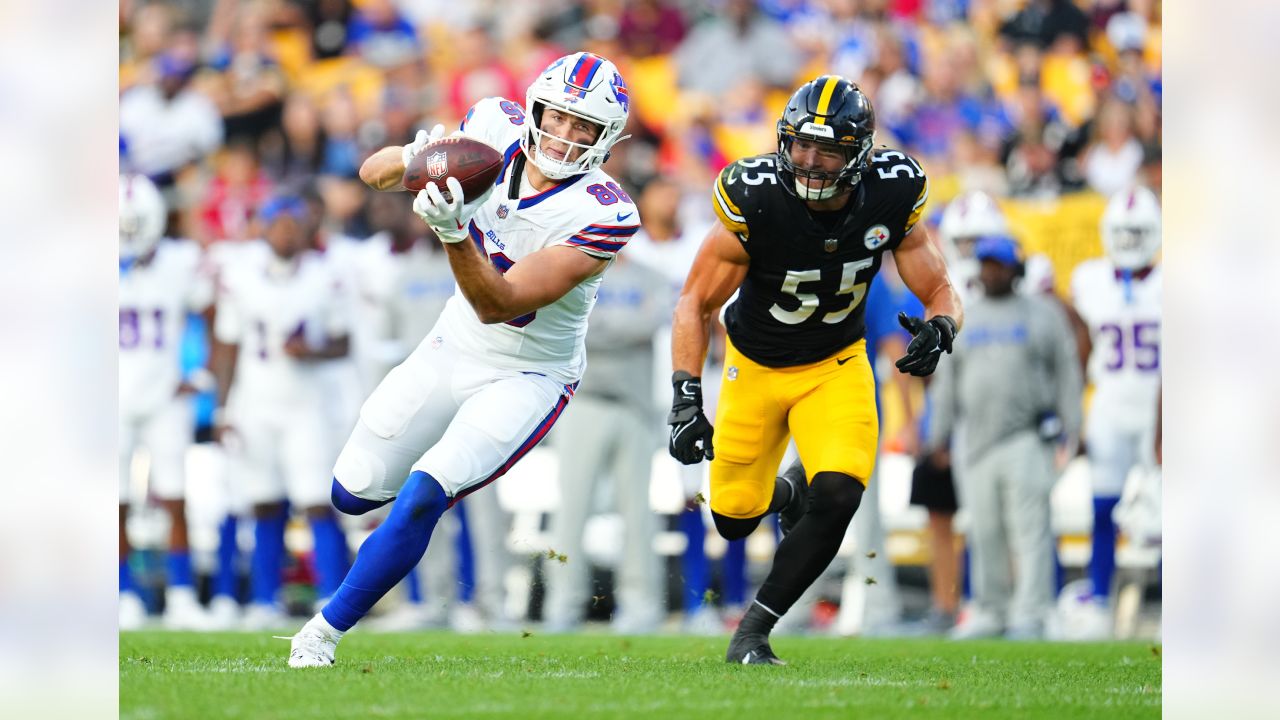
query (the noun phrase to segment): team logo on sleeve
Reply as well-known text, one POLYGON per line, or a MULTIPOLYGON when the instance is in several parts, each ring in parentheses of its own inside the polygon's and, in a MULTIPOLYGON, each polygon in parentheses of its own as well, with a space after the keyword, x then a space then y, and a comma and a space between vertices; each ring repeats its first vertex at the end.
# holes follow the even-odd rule
POLYGON ((871 250, 875 250, 889 241, 891 236, 887 227, 883 225, 875 225, 866 231, 864 238, 864 244, 867 249, 871 250))
POLYGON ((448 169, 447 156, 445 152, 441 151, 432 154, 427 157, 427 163, 426 170, 429 177, 433 179, 438 179, 444 176, 448 169))

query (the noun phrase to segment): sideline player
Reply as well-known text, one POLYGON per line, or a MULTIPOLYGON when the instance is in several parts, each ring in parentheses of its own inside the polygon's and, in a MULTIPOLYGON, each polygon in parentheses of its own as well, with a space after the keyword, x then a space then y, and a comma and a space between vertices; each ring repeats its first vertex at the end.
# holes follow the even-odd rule
POLYGON ((120 582, 120 627, 129 630, 141 625, 146 612, 138 595, 128 565, 129 545, 126 530, 132 462, 135 450, 145 448, 150 458, 150 494, 158 500, 171 520, 163 624, 176 629, 205 629, 206 617, 196 593, 189 549, 184 495, 186 450, 193 440, 194 420, 190 394, 199 390, 193 381, 181 378, 180 341, 188 313, 203 311, 213 299, 213 281, 203 266, 200 248, 192 241, 162 240, 168 211, 158 189, 142 175, 121 175, 120 180, 119 376, 120 582))
POLYGON ((878 436, 873 375, 865 352, 864 296, 885 251, 893 252, 902 279, 924 304, 928 321, 903 315, 898 319, 914 336, 897 369, 922 377, 932 373, 942 352, 949 352, 962 320, 961 303, 948 278, 942 256, 928 238, 927 228, 913 233, 928 197, 928 183, 918 164, 906 154, 885 148, 873 153, 874 113, 868 97, 849 80, 829 74, 804 84, 792 95, 777 126, 778 152, 737 161, 722 171, 713 188, 714 208, 721 222, 705 239, 678 302, 673 326, 673 398, 669 450, 683 464, 711 460, 711 511, 719 533, 730 541, 750 534, 768 512, 780 512, 785 533, 768 576, 730 642, 726 661, 747 664, 781 664, 767 640, 774 625, 832 560, 858 506, 874 465, 878 436), (700 377, 712 317, 736 290, 741 293, 724 314, 729 342, 714 435, 702 409, 700 377), (802 463, 809 472, 807 489, 776 475, 790 435, 795 440, 802 463))
POLYGON ((215 436, 232 450, 234 471, 254 509, 255 541, 250 568, 252 601, 243 618, 247 630, 278 626, 284 618, 277 604, 285 554, 286 499, 306 514, 315 540, 318 597, 330 597, 348 568, 348 543, 326 498, 325 467, 333 456, 326 421, 329 390, 324 381, 325 363, 349 354, 349 316, 334 267, 311 247, 306 232, 307 212, 303 199, 287 195, 271 199, 259 210, 265 240, 246 243, 222 272, 215 324, 215 338, 228 348, 215 368, 219 376, 219 407, 215 420, 215 436))
POLYGON ((1094 525, 1089 573, 1093 586, 1094 636, 1100 639, 1112 635, 1108 602, 1115 566, 1116 525, 1112 518, 1131 468, 1156 464, 1153 450, 1160 382, 1162 275, 1156 257, 1161 245, 1160 204, 1151 190, 1137 186, 1111 197, 1100 224, 1106 257, 1081 263, 1072 274, 1072 293, 1075 306, 1089 326, 1092 344, 1087 373, 1095 389, 1086 425, 1086 448, 1090 463, 1093 489, 1094 525))
MULTIPOLYGON (((391 371, 361 408, 360 419, 335 466, 332 500, 341 511, 357 515, 395 500, 387 520, 366 540, 349 575, 331 601, 292 638, 290 667, 332 665, 337 641, 422 559, 438 519, 455 502, 500 477, 544 437, 569 401, 584 370, 587 318, 607 266, 639 227, 639 212, 627 194, 599 167, 623 134, 629 107, 627 88, 611 61, 583 51, 558 60, 542 71, 527 91, 525 107, 501 98, 482 99, 468 113, 459 130, 502 151, 505 161, 497 183, 484 196, 464 205, 460 185, 450 178, 448 203, 434 183, 419 193, 413 207, 443 242, 459 288, 426 338, 406 361, 391 371)), ((430 135, 422 131, 409 146, 384 148, 364 162, 360 175, 372 188, 397 189, 407 161, 444 130, 438 125, 430 135)))

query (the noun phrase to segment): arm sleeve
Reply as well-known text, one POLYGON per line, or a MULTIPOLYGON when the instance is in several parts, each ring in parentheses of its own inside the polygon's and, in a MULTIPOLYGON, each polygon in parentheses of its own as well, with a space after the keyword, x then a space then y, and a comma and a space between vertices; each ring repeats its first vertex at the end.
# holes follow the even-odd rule
POLYGON ((736 163, 725 168, 719 175, 715 181, 712 188, 713 206, 716 216, 724 227, 735 234, 744 242, 748 239, 749 230, 746 218, 742 208, 742 203, 733 190, 733 180, 736 163))
POLYGON ((517 103, 500 97, 488 97, 477 101, 467 112, 457 131, 487 144, 501 152, 505 153, 513 139, 518 139, 518 130, 524 126, 524 108, 517 103))
MULTIPOLYGON (((593 257, 604 259, 611 259, 617 255, 641 227, 638 209, 632 203, 620 200, 607 206, 607 212, 602 214, 595 220, 574 231, 566 238, 557 244, 575 247, 593 257)), ((590 199, 591 204, 599 206, 594 199, 590 199)))
POLYGON ((909 235, 922 216, 929 197, 929 182, 927 177, 921 175, 919 189, 905 223, 904 228, 903 236, 909 235))

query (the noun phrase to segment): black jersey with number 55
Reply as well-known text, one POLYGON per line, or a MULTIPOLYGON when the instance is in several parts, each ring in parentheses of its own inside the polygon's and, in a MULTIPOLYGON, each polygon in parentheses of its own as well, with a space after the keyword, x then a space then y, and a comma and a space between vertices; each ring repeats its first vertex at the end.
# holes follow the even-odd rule
POLYGON ((918 163, 904 152, 878 147, 843 211, 815 214, 794 194, 782 189, 775 152, 743 159, 729 165, 720 174, 713 187, 713 205, 721 223, 738 237, 751 260, 737 299, 726 309, 725 324, 732 343, 747 357, 767 367, 788 367, 819 361, 863 337, 865 330, 864 297, 886 251, 895 250, 920 218, 928 196, 928 182, 918 163))

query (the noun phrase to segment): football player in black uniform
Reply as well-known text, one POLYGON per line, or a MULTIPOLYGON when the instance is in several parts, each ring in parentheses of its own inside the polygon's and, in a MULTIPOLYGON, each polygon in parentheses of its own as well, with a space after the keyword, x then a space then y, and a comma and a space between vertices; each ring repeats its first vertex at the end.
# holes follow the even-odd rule
POLYGON ((731 641, 726 658, 728 662, 780 664, 767 639, 775 623, 830 563, 858 506, 875 461, 878 433, 873 376, 865 353, 863 299, 885 251, 893 253, 904 282, 925 305, 927 319, 898 316, 914 337, 896 367, 919 377, 932 373, 942 352, 949 352, 962 320, 961 303, 948 278, 944 260, 918 223, 928 196, 928 182, 916 161, 901 151, 873 147, 874 113, 868 98, 850 80, 827 74, 803 85, 792 96, 777 126, 778 152, 736 161, 720 173, 712 192, 719 223, 704 240, 678 302, 673 325, 674 404, 669 418, 671 455, 687 465, 711 459, 711 509, 719 533, 730 541, 750 534, 769 512, 780 512, 785 533, 768 576, 731 641), (740 294, 723 316, 729 338, 714 433, 702 409, 700 379, 712 318, 736 290, 740 294), (790 435, 794 439, 804 468, 791 480, 775 477, 790 435))

